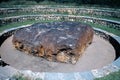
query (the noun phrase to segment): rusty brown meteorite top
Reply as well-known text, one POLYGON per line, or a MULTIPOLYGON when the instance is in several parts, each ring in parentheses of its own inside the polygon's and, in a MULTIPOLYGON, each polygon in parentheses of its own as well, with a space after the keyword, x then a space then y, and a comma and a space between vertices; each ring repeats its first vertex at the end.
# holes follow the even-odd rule
POLYGON ((69 62, 76 63, 79 57, 83 52, 85 48, 87 45, 88 44, 92 42, 93 34, 93 29, 88 25, 78 22, 64 21, 66 22, 61 22, 43 23, 37 23, 28 27, 20 29, 16 31, 13 37, 13 43, 16 49, 29 53, 34 55, 43 57, 47 59, 47 60, 54 61, 65 62, 69 62))

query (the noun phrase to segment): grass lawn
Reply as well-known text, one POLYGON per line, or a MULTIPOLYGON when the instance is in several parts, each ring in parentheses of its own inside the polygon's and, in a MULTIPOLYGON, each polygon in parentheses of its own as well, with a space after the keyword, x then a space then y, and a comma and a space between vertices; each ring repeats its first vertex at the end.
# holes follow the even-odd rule
POLYGON ((95 15, 85 14, 81 14, 81 16, 86 16, 98 18, 108 19, 118 21, 120 21, 120 18, 111 17, 109 16, 105 16, 95 15))
MULTIPOLYGON (((40 15, 43 14, 41 15, 46 14, 57 14, 68 15, 70 13, 66 12, 63 13, 59 12, 16 12, 14 13, 4 14, 0 15, 0 18, 8 17, 15 16, 28 15, 40 15)), ((107 16, 93 15, 89 14, 85 13, 87 14, 75 14, 73 15, 80 16, 86 16, 99 18, 108 19, 118 21, 120 21, 120 18, 118 18, 107 16)))
POLYGON ((0 32, 4 31, 4 30, 16 27, 24 25, 36 23, 41 22, 52 22, 56 20, 45 20, 47 21, 38 20, 34 21, 36 20, 28 20, 24 22, 19 22, 11 23, 6 25, 0 26, 0 32))
MULTIPOLYGON (((43 20, 45 21, 40 20, 34 21, 36 20, 28 20, 24 22, 17 22, 5 25, 1 26, 0 28, 0 32, 4 31, 5 29, 9 29, 15 27, 21 26, 24 25, 31 24, 39 22, 52 22, 56 20, 43 20)), ((107 27, 108 26, 104 26, 99 24, 94 24, 92 23, 88 22, 86 23, 94 27, 99 28, 114 34, 120 36, 120 30, 115 29, 107 27)), ((57 20, 60 21, 62 20, 57 20)))
POLYGON ((120 69, 119 71, 108 74, 110 75, 105 76, 105 77, 93 79, 96 80, 120 80, 120 69))
POLYGON ((115 29, 105 26, 99 24, 95 24, 88 22, 86 23, 94 27, 99 28, 106 31, 114 34, 118 36, 120 36, 120 30, 115 29))

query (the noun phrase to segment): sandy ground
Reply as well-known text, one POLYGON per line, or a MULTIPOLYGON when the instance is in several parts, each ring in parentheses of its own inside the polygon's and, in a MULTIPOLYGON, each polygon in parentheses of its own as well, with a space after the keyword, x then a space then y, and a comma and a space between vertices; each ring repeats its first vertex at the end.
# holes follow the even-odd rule
POLYGON ((27 70, 31 70, 37 72, 78 72, 85 71, 93 69, 100 68, 112 62, 115 58, 115 53, 114 49, 110 43, 99 37, 95 35, 93 41, 93 42, 86 50, 77 63, 78 64, 72 65, 74 64, 69 64, 53 62, 50 62, 42 58, 33 56, 31 55, 26 54, 23 52, 21 52, 15 49, 13 46, 11 40, 12 42, 12 37, 8 38, 3 44, 0 49, 0 52, 2 59, 3 60, 9 64, 10 64, 10 66, 17 68, 15 69, 27 70))

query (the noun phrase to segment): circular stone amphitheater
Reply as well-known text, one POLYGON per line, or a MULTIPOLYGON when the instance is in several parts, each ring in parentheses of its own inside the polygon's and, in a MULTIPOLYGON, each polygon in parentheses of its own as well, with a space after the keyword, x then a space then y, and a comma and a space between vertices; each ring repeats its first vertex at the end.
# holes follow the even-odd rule
MULTIPOLYGON (((35 6, 30 5, 29 7, 22 7, 22 6, 18 8, 0 8, 0 26, 1 30, 0 35, 0 80, 7 80, 11 78, 12 76, 17 75, 21 75, 28 76, 32 79, 30 80, 35 80, 39 78, 43 80, 92 80, 96 78, 102 77, 116 71, 120 70, 120 40, 120 32, 119 34, 120 28, 120 9, 109 8, 95 7, 86 7, 68 6, 58 5, 54 6, 48 5, 33 5, 35 6), (54 23, 65 22, 63 21, 71 23, 74 22, 79 22, 82 24, 88 25, 92 27, 94 31, 94 34, 92 42, 85 50, 76 63, 77 64, 73 64, 57 62, 47 60, 42 57, 34 56, 30 54, 25 54, 25 52, 17 50, 13 45, 12 41, 14 34, 18 31, 22 29, 28 28, 33 25, 41 24, 45 24, 47 25, 51 23, 54 23)), ((60 38, 64 39, 67 37, 62 37, 60 38)), ((60 31, 63 28, 59 28, 60 31)))

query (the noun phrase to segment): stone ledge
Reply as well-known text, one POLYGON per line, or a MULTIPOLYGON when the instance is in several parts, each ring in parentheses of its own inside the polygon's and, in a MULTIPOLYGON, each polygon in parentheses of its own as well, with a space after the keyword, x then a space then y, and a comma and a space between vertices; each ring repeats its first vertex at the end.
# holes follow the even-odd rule
POLYGON ((27 13, 31 12, 35 13, 33 12, 38 12, 42 13, 40 12, 45 13, 62 13, 73 14, 71 15, 75 14, 79 15, 84 14, 95 15, 104 16, 108 16, 113 17, 120 18, 120 14, 119 16, 120 12, 118 8, 118 10, 114 10, 110 9, 111 10, 107 10, 103 9, 105 10, 98 9, 94 9, 80 8, 67 8, 69 7, 65 8, 53 7, 40 7, 42 6, 38 7, 32 6, 34 7, 20 8, 0 8, 0 13, 1 15, 6 14, 8 14, 18 12, 23 12, 27 13))
POLYGON ((70 21, 81 21, 86 22, 95 23, 103 25, 116 29, 120 30, 120 22, 118 21, 111 20, 107 19, 97 18, 85 16, 81 16, 69 15, 65 15, 56 14, 52 15, 27 15, 17 16, 2 18, 0 18, 0 25, 9 24, 9 23, 18 22, 22 22, 28 20, 55 20, 70 21))

